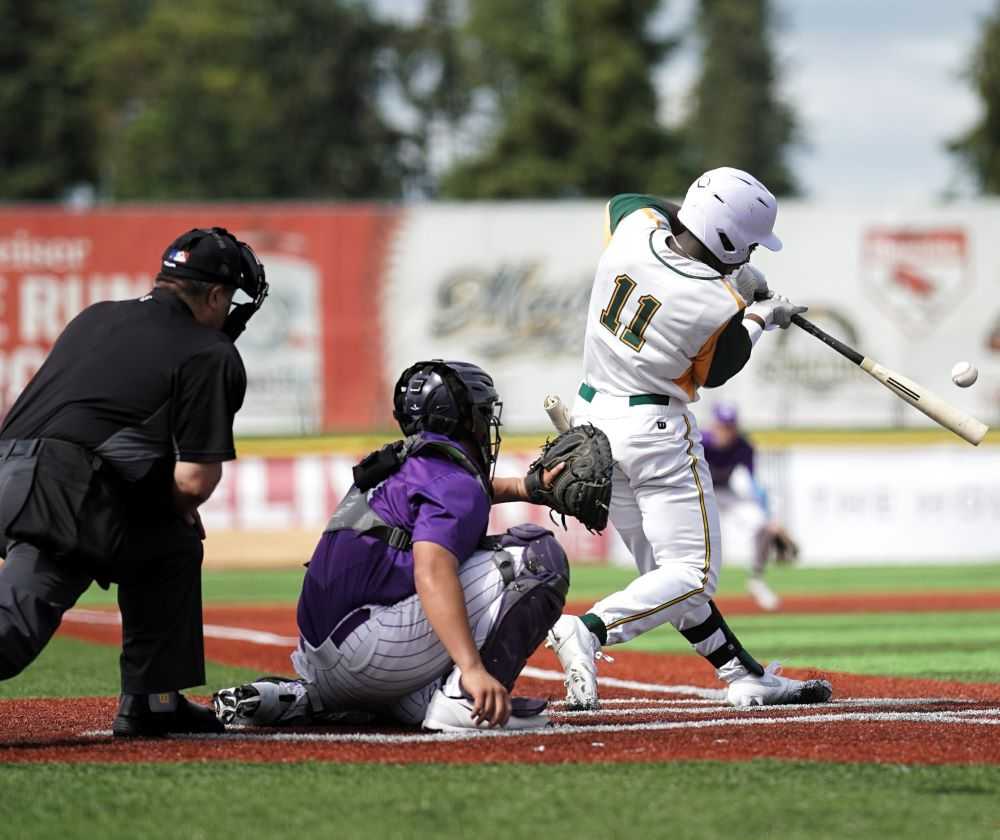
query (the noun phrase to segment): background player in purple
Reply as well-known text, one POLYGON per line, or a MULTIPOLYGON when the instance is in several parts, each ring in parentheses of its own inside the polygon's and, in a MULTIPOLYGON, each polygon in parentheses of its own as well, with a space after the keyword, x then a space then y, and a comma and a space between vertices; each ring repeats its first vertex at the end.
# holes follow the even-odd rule
POLYGON ((778 521, 772 517, 767 494, 755 476, 755 449, 740 428, 737 408, 729 403, 718 403, 713 410, 713 422, 703 433, 703 446, 716 494, 725 539, 726 533, 744 535, 751 543, 752 550, 750 567, 747 579, 747 590, 761 608, 769 611, 779 609, 780 599, 763 580, 765 570, 772 555, 780 562, 791 562, 797 557, 798 547, 778 521))
MULTIPOLYGON (((489 374, 471 363, 435 360, 415 364, 402 373, 394 390, 394 415, 406 438, 369 455, 354 470, 355 483, 332 517, 308 565, 297 609, 300 642, 291 659, 299 680, 271 677, 215 693, 219 719, 265 725, 318 721, 356 712, 371 713, 434 730, 468 729, 484 724, 521 729, 547 725, 543 701, 511 700, 510 691, 525 662, 561 614, 570 577, 565 554, 549 530, 522 524, 495 538, 486 535, 491 503, 529 499, 523 479, 492 477, 500 443, 501 402, 489 374)), ((548 483, 558 467, 543 478, 548 483)))

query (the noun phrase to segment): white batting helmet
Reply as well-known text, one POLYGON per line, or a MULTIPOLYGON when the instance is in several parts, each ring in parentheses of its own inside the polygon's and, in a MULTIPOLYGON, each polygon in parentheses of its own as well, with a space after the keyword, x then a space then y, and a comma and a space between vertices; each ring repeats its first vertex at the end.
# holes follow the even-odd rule
POLYGON ((782 242, 772 231, 777 211, 776 197, 749 173, 730 167, 721 167, 704 173, 689 188, 678 214, 681 223, 722 262, 728 264, 741 264, 749 258, 752 245, 759 244, 773 251, 781 250, 782 242))

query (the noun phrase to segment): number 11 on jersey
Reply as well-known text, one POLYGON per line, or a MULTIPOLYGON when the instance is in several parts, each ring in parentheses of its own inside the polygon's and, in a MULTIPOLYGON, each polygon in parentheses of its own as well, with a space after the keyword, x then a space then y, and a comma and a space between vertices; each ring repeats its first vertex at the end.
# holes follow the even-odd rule
POLYGON ((602 310, 600 320, 601 324, 628 346, 637 352, 641 350, 645 343, 644 334, 654 314, 661 307, 661 301, 650 295, 641 295, 638 300, 638 308, 625 330, 618 336, 622 324, 621 317, 622 311, 637 284, 627 275, 622 274, 615 278, 615 287, 608 305, 602 310))

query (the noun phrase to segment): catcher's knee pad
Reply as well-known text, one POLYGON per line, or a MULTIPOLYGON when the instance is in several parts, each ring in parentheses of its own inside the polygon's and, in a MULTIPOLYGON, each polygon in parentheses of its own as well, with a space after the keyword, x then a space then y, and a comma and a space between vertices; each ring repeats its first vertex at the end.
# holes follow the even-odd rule
POLYGON ((751 673, 761 677, 764 673, 764 669, 745 649, 726 622, 713 601, 708 601, 711 611, 709 618, 700 624, 680 631, 691 644, 695 645, 707 639, 716 631, 721 630, 725 638, 725 643, 705 657, 715 668, 719 668, 735 657, 751 673))
POLYGON ((486 670, 510 690, 531 653, 540 645, 549 630, 562 613, 569 585, 569 568, 566 554, 551 532, 537 525, 523 524, 509 529, 505 534, 491 538, 498 566, 503 570, 507 562, 510 578, 505 586, 498 615, 480 651, 486 670), (522 547, 522 567, 515 577, 509 555, 504 559, 504 548, 522 547))

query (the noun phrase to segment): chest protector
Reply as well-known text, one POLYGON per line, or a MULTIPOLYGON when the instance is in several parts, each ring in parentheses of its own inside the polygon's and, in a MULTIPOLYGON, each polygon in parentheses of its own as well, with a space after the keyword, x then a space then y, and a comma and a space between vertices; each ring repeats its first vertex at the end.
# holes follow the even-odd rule
POLYGON ((331 533, 348 529, 363 535, 373 536, 400 550, 409 550, 412 544, 412 534, 408 530, 388 524, 371 508, 368 501, 369 491, 397 472, 408 458, 419 453, 444 458, 458 465, 477 478, 484 491, 490 496, 489 487, 480 468, 457 444, 426 438, 421 432, 387 445, 367 456, 353 468, 354 484, 328 521, 323 533, 331 533))

